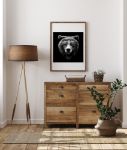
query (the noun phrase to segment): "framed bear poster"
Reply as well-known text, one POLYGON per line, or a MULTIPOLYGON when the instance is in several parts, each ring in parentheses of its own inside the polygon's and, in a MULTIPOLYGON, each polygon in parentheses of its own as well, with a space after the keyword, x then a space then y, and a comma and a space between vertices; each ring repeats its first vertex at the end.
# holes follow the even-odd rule
POLYGON ((86 65, 86 42, 86 22, 51 22, 50 25, 50 38, 51 36, 50 43, 50 71, 85 71, 86 65))

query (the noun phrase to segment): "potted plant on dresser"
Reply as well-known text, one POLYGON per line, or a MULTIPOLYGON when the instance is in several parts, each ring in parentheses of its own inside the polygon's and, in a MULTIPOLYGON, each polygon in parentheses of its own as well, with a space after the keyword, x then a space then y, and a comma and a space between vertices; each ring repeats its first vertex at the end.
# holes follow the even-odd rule
POLYGON ((97 82, 103 82, 103 80, 105 72, 102 70, 97 70, 99 71, 94 71, 94 81, 97 82))
POLYGON ((106 95, 97 90, 97 88, 93 86, 92 88, 88 87, 89 92, 90 91, 93 98, 93 100, 95 100, 99 113, 100 111, 100 116, 96 125, 95 126, 95 127, 98 131, 99 135, 106 136, 114 136, 116 133, 117 126, 114 120, 114 118, 120 111, 121 110, 113 105, 115 100, 116 100, 116 96, 120 90, 122 90, 125 86, 126 88, 127 84, 123 83, 122 84, 122 80, 116 79, 116 80, 112 82, 110 87, 109 89, 109 93, 106 93, 106 95), (106 105, 104 102, 107 97, 106 105))

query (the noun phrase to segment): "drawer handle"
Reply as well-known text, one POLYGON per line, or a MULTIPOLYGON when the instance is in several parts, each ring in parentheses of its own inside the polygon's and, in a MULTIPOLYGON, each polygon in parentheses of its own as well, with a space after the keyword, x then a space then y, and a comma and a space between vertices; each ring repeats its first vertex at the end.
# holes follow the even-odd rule
POLYGON ((63 97, 65 96, 61 94, 60 97, 64 98, 63 97))
POLYGON ((61 86, 61 89, 65 88, 63 87, 65 86, 61 86))
POLYGON ((61 110, 60 113, 64 113, 65 112, 61 110))
POLYGON ((94 113, 96 113, 96 110, 91 111, 94 113))

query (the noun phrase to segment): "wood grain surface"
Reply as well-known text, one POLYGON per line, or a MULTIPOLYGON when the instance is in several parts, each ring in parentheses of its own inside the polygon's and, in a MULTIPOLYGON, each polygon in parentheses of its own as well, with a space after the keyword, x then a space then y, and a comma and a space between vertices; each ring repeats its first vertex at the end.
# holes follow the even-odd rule
POLYGON ((45 120, 44 118, 45 126, 47 126, 49 124, 57 124, 64 123, 68 124, 72 123, 76 124, 77 129, 79 126, 79 124, 96 124, 97 120, 99 116, 99 113, 96 107, 96 104, 87 88, 90 87, 96 86, 97 90, 98 90, 105 95, 105 99, 104 103, 108 102, 107 101, 107 99, 106 94, 109 92, 110 82, 63 82, 45 82, 44 87, 45 85, 45 104, 44 108, 45 112, 44 111, 45 120))

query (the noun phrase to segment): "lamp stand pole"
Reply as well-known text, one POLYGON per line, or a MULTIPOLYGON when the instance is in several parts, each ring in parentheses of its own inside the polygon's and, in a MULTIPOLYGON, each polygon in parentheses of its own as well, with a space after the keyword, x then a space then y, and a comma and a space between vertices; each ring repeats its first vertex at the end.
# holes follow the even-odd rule
POLYGON ((17 92, 15 101, 12 113, 11 121, 11 125, 12 124, 14 117, 15 113, 16 105, 18 99, 19 89, 21 81, 22 74, 23 72, 24 80, 25 89, 26 99, 26 113, 27 123, 29 124, 30 123, 31 125, 31 120, 30 107, 28 99, 28 93, 27 86, 26 75, 25 64, 25 60, 22 64, 21 69, 20 76, 18 84, 17 92))

